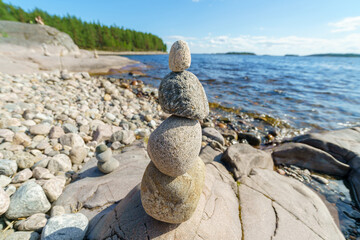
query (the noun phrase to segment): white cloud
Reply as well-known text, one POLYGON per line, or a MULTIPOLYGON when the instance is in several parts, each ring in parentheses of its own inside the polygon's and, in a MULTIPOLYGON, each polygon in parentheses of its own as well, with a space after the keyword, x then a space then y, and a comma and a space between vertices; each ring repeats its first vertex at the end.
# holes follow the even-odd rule
POLYGON ((360 34, 355 33, 335 39, 317 38, 310 38, 294 36, 280 37, 257 36, 243 35, 235 37, 227 36, 215 36, 209 35, 201 38, 178 36, 165 37, 166 40, 172 39, 166 42, 170 48, 172 43, 175 40, 181 39, 187 41, 193 53, 217 53, 233 51, 253 52, 259 54, 283 55, 286 54, 297 54, 304 55, 316 53, 360 53, 360 34))
POLYGON ((333 31, 331 32, 341 32, 354 31, 360 28, 360 16, 356 16, 358 17, 348 17, 340 21, 334 23, 330 23, 328 24, 336 29, 331 30, 333 31))

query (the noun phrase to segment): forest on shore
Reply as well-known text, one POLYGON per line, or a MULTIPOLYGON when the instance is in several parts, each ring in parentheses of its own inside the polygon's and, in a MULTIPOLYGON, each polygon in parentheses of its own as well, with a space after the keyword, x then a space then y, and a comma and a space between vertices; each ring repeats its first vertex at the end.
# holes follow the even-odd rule
POLYGON ((68 34, 81 49, 93 49, 113 51, 166 51, 166 45, 161 38, 150 33, 145 33, 116 26, 109 26, 103 25, 99 22, 90 22, 83 21, 79 18, 69 15, 63 16, 51 15, 37 8, 28 12, 19 7, 4 3, 0 0, 0 20, 16 21, 26 23, 35 23, 35 18, 40 16, 45 24, 68 34))

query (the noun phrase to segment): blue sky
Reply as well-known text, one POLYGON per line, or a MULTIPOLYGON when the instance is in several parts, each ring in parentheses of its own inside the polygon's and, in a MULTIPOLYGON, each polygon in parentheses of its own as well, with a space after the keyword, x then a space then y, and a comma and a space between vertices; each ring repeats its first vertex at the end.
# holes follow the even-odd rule
POLYGON ((351 52, 360 53, 360 0, 304 0, 300 1, 278 0, 160 0, 104 0, 100 1, 96 0, 4 0, 4 2, 14 4, 27 10, 31 10, 36 7, 47 11, 52 14, 63 15, 67 14, 74 15, 86 21, 99 21, 104 24, 109 25, 115 24, 123 27, 155 34, 162 38, 170 46, 175 40, 182 39, 188 41, 192 53, 212 53, 232 51, 248 51, 263 54, 281 55, 289 53, 298 54, 324 53, 328 52, 347 53, 351 52))

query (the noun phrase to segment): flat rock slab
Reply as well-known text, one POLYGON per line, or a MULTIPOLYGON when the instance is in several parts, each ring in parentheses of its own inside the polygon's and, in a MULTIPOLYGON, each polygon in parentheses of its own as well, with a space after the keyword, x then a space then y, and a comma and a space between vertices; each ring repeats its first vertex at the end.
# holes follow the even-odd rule
POLYGON ((77 209, 91 220, 97 214, 110 205, 119 201, 123 198, 140 182, 146 167, 150 161, 150 160, 142 143, 137 142, 137 144, 127 148, 122 153, 113 157, 119 161, 119 168, 109 174, 104 174, 100 172, 96 165, 98 161, 94 158, 85 164, 77 179, 72 183, 67 186, 62 194, 53 205, 62 205, 65 209, 66 213, 70 213, 74 210, 77 209))
POLYGON ((89 229, 87 237, 89 239, 153 239, 235 239, 241 239, 242 234, 241 225, 239 218, 239 209, 238 200, 235 193, 236 189, 236 184, 223 166, 218 163, 206 164, 207 176, 206 174, 205 185, 196 210, 192 217, 187 221, 180 224, 170 224, 158 221, 152 218, 146 214, 142 206, 140 198, 140 185, 136 186, 116 207, 101 219, 97 223, 94 228, 89 229))
POLYGON ((340 231, 326 206, 316 193, 300 182, 290 178, 282 176, 271 170, 254 168, 249 175, 241 179, 239 187, 239 192, 241 215, 244 232, 244 239, 327 239, 345 239, 340 231))

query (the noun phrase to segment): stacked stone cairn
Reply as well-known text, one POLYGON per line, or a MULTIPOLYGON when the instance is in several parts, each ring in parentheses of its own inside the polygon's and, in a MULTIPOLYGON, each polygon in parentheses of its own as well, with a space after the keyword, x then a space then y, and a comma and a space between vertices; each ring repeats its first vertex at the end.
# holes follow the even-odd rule
POLYGON ((112 156, 112 152, 110 148, 108 148, 105 144, 101 144, 96 147, 96 158, 98 161, 97 165, 99 170, 102 172, 106 174, 110 173, 115 170, 119 166, 119 162, 115 159, 112 156))
POLYGON ((164 112, 171 114, 150 136, 148 142, 147 150, 151 160, 145 171, 141 184, 141 200, 146 213, 159 221, 176 224, 182 223, 190 218, 196 209, 204 185, 205 175, 205 166, 202 160, 199 156, 201 146, 202 132, 199 121, 205 118, 209 113, 208 101, 204 90, 198 78, 192 73, 184 70, 190 67, 191 61, 191 57, 189 48, 186 42, 179 40, 172 45, 169 55, 169 66, 172 71, 162 80, 159 90, 159 102, 164 112))

